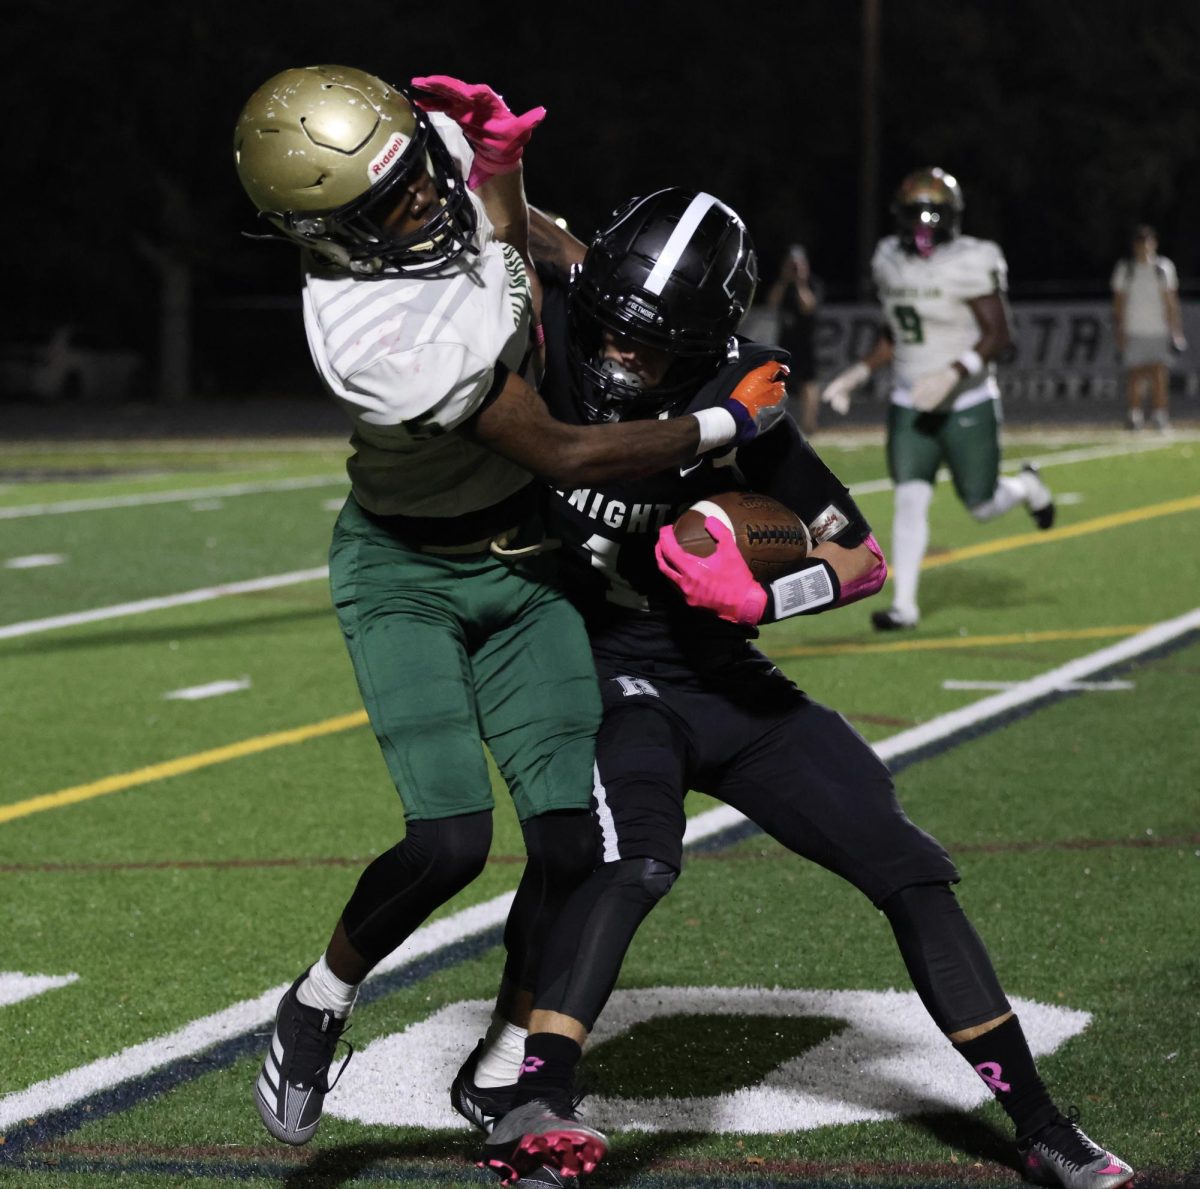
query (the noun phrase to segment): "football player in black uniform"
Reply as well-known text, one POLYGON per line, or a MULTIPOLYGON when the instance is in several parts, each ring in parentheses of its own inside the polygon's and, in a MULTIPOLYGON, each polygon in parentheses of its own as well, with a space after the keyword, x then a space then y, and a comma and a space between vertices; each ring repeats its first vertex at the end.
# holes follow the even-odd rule
MULTIPOLYGON (((1076 1189, 1108 1189, 1132 1178, 1130 1167, 1093 1143, 1050 1100, 985 948, 951 891, 959 873, 940 844, 905 817, 886 766, 840 714, 811 700, 754 647, 755 625, 788 616, 825 611, 878 591, 887 571, 861 510, 788 418, 752 442, 646 478, 550 491, 549 531, 562 540, 567 590, 585 617, 605 705, 597 746, 593 808, 601 836, 602 861, 565 907, 548 943, 518 1081, 481 1088, 473 1080, 478 1048, 454 1082, 454 1105, 470 1118, 500 1117, 484 1146, 488 1161, 506 1175, 518 1175, 541 1163, 568 1173, 586 1170, 605 1154, 605 1137, 577 1121, 573 1108, 573 1074, 584 1041, 610 994, 635 930, 681 872, 686 790, 699 789, 737 808, 781 844, 850 881, 886 914, 915 987, 933 1019, 992 1090, 1016 1126, 1023 1171, 1033 1181, 1076 1189), (764 587, 755 581, 720 520, 706 521, 718 547, 708 559, 683 552, 670 527, 679 512, 699 499, 734 487, 764 492, 789 505, 808 524, 816 546, 797 571, 764 587)), ((668 189, 624 205, 572 273, 544 268, 546 372, 540 391, 555 417, 578 424, 679 416, 721 402, 739 383, 779 382, 784 352, 733 337, 756 287, 754 248, 738 215, 709 194, 668 189)))

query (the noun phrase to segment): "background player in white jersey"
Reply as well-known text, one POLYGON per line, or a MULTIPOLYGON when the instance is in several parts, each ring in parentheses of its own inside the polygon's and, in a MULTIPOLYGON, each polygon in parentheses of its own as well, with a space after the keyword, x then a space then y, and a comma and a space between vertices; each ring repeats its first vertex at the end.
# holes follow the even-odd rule
POLYGON ((1051 494, 1031 464, 1014 476, 999 475, 1001 411, 994 363, 1012 342, 1006 299, 1007 267, 998 244, 959 233, 964 202, 957 180, 938 167, 911 172, 900 185, 892 209, 898 232, 879 241, 872 262, 873 276, 886 321, 868 355, 837 376, 821 394, 836 412, 847 413, 852 392, 882 365, 894 365, 887 435, 888 466, 895 488, 891 562, 893 585, 892 606, 872 614, 872 622, 879 631, 915 627, 919 620, 917 593, 920 566, 928 544, 928 510, 939 465, 948 464, 958 497, 977 521, 988 521, 1022 503, 1042 530, 1052 526, 1055 510, 1051 494))
MULTIPOLYGON (((269 1133, 290 1144, 306 1143, 319 1123, 334 1053, 361 983, 375 965, 482 870, 491 842, 492 795, 481 739, 487 743, 517 807, 529 857, 505 931, 507 962, 491 1038, 521 1048, 543 935, 565 895, 592 868, 591 767, 600 704, 589 648, 579 617, 550 581, 539 544, 534 473, 572 485, 689 464, 709 448, 748 439, 782 412, 783 382, 748 384, 713 411, 669 423, 585 428, 557 423, 520 374, 536 355, 534 304, 521 253, 529 224, 518 164, 542 108, 516 117, 491 89, 440 76, 415 80, 422 97, 354 68, 323 66, 283 71, 254 92, 237 122, 235 152, 240 181, 274 233, 303 247, 303 310, 310 351, 323 383, 352 419, 351 493, 338 519, 329 558, 333 599, 369 717, 405 809, 406 836, 364 870, 321 958, 297 978, 280 1003, 272 1042, 256 1085, 255 1104, 269 1133), (511 243, 499 241, 490 214, 498 219, 511 243)), ((300 903, 292 911, 307 923, 313 906, 300 903)))

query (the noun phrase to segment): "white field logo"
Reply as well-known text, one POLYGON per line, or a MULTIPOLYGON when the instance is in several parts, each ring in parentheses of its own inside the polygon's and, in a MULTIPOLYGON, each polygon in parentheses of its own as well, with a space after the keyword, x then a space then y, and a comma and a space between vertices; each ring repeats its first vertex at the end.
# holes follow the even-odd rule
MULTIPOLYGON (((786 1057, 757 1083, 721 1095, 642 1098, 588 1098, 585 1121, 602 1129, 750 1133, 796 1131, 868 1121, 886 1121, 926 1112, 975 1110, 991 1098, 991 1091, 929 1019, 915 992, 661 987, 615 992, 592 1036, 591 1049, 648 1020, 675 1016, 818 1017, 844 1021, 844 1028, 799 1056, 786 1057)), ((356 1054, 353 1065, 329 1096, 324 1107, 331 1115, 364 1123, 439 1129, 461 1129, 468 1125, 449 1105, 447 1090, 459 1066, 489 1024, 492 1000, 469 1000, 449 1005, 400 1032, 376 1040, 356 1054)), ((1085 1029, 1091 1018, 1088 1012, 1012 998, 1034 1056, 1045 1056, 1085 1029)), ((723 1042, 718 1032, 711 1042, 718 1048, 723 1042)))
POLYGON ((370 182, 375 185, 401 158, 405 148, 409 142, 401 133, 396 132, 388 143, 370 162, 368 168, 370 182))

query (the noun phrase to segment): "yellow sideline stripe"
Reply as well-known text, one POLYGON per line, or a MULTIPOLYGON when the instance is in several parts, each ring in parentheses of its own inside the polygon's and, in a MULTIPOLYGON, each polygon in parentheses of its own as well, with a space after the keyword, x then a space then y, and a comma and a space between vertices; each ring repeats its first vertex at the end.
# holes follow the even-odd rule
POLYGON ((1007 537, 957 549, 924 558, 921 569, 930 569, 957 562, 1031 545, 1052 544, 1064 540, 1181 512, 1200 509, 1200 496, 1193 496, 1095 518, 1059 528, 1007 537))
POLYGON ((250 738, 231 744, 100 779, 86 784, 74 786, 0 807, 0 823, 190 772, 238 758, 348 730, 367 723, 365 711, 360 711, 300 727, 250 738))
POLYGON ((1055 631, 1021 632, 1004 635, 978 636, 958 636, 866 644, 854 643, 773 648, 768 650, 771 658, 790 658, 806 656, 950 650, 1064 641, 1130 636, 1146 630, 1146 625, 1125 625, 1119 626, 1055 631))

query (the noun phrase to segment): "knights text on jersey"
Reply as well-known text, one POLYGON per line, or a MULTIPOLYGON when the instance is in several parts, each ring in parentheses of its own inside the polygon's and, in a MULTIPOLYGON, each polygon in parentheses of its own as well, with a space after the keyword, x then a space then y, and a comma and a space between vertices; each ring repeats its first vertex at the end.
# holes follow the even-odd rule
MULTIPOLYGON (((893 403, 911 408, 910 389, 915 378, 947 366, 975 344, 981 333, 968 301, 994 293, 1003 294, 1007 288, 1007 266, 1001 249, 994 242, 964 235, 937 246, 928 259, 904 250, 896 236, 888 236, 878 243, 872 262, 873 278, 895 344, 893 403)), ((981 379, 965 380, 955 395, 952 407, 959 410, 1000 395, 990 367, 981 379)))
MULTIPOLYGON (((464 253, 444 275, 356 277, 306 259, 303 296, 304 319, 311 354, 325 385, 352 418, 355 453, 347 464, 356 499, 372 513, 448 518, 495 504, 530 482, 526 471, 452 431, 477 411, 491 389, 498 364, 519 373, 528 358, 532 313, 529 282, 517 250, 496 240, 481 203, 472 195, 479 221, 479 251, 464 253)), ((440 118, 437 122, 448 147, 464 152, 440 118)))

